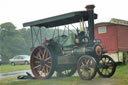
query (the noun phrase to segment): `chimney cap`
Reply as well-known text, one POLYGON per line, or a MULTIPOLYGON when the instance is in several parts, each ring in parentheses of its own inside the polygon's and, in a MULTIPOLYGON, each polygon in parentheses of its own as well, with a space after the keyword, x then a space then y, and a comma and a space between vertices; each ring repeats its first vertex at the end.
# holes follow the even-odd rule
POLYGON ((93 10, 95 7, 95 5, 87 5, 85 8, 88 10, 93 10))

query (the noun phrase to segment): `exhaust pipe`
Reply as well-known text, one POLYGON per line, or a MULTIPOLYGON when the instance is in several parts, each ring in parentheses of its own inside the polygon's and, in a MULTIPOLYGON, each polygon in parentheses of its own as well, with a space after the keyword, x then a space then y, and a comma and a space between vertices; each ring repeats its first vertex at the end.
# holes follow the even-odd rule
POLYGON ((85 7, 88 13, 88 27, 90 40, 90 44, 93 44, 94 38, 95 40, 94 33, 94 10, 95 6, 93 5, 88 5, 85 7))

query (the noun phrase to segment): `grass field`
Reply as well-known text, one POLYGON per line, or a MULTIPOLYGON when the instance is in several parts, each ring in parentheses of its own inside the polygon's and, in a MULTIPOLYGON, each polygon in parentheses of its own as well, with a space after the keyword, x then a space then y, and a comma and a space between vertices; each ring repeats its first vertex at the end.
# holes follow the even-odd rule
POLYGON ((29 70, 30 69, 30 65, 18 65, 14 66, 8 65, 1 65, 0 68, 0 73, 7 72, 17 71, 22 70, 29 70))
POLYGON ((118 66, 115 74, 113 77, 113 78, 117 79, 117 80, 119 83, 115 85, 128 85, 128 65, 124 65, 126 66, 118 66))
MULTIPOLYGON (((98 85, 99 80, 98 82, 97 82, 93 80, 89 81, 86 81, 79 78, 81 77, 77 76, 75 76, 71 77, 57 78, 55 78, 51 77, 53 78, 46 80, 24 80, 26 81, 22 80, 18 80, 15 78, 0 79, 0 85, 85 85, 85 83, 89 85, 90 85, 90 82, 94 82, 94 84, 92 85, 98 85)), ((115 73, 111 79, 112 79, 116 80, 116 84, 113 85, 128 85, 128 65, 124 65, 126 66, 118 66, 115 73)), ((100 79, 102 82, 102 79, 107 83, 107 82, 113 82, 109 80, 110 81, 106 81, 108 80, 104 78, 100 78, 99 77, 99 75, 96 75, 98 76, 94 79, 98 79, 96 80, 100 79)), ((108 84, 106 84, 104 84, 106 85, 108 84)))

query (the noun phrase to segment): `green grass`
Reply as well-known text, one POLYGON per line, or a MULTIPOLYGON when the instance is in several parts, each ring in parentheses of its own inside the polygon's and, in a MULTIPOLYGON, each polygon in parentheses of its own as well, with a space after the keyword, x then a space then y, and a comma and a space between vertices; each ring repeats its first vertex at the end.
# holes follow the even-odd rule
POLYGON ((8 65, 1 65, 0 68, 0 73, 7 72, 17 71, 22 70, 29 70, 30 69, 30 65, 18 65, 14 66, 8 65))
POLYGON ((128 65, 124 65, 126 66, 118 66, 116 71, 113 77, 113 78, 117 79, 118 83, 118 84, 115 85, 128 85, 128 65))
POLYGON ((0 85, 42 85, 40 84, 45 85, 79 85, 79 83, 85 82, 87 81, 82 80, 78 77, 71 77, 57 78, 57 79, 52 77, 51 79, 43 80, 27 80, 23 81, 21 80, 17 81, 13 81, 17 79, 15 78, 9 79, 11 78, 5 79, 0 79, 0 81, 2 81, 0 85))
MULTIPOLYGON (((97 84, 103 80, 106 82, 112 82, 112 79, 111 81, 107 79, 103 78, 99 78, 98 75, 97 75, 95 79, 90 81, 87 81, 83 80, 78 76, 69 77, 59 78, 55 78, 53 77, 49 79, 45 80, 18 80, 15 78, 0 79, 0 85, 85 85, 85 83, 89 85, 91 81, 92 83, 93 81, 94 85, 99 85, 97 84)), ((118 66, 115 73, 111 79, 115 78, 113 79, 116 80, 116 84, 114 85, 128 85, 128 65, 124 65, 126 66, 118 66)))
MULTIPOLYGON (((94 80, 96 79, 92 80, 88 81, 89 80, 83 80, 78 76, 74 76, 72 77, 67 77, 59 78, 53 77, 49 79, 45 80, 23 80, 13 81, 18 79, 14 78, 11 79, 13 80, 9 79, 4 79, 0 80, 2 81, 0 85, 89 85, 90 83, 94 83, 90 85, 100 85, 98 84, 100 80, 94 80)), ((105 83, 107 83, 107 82, 104 78, 105 83)))

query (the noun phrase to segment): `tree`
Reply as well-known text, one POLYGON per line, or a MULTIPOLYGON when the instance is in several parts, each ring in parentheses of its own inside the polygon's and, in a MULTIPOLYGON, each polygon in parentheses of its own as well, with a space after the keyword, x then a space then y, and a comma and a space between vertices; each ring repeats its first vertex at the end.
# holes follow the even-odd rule
POLYGON ((6 22, 8 23, 4 23, 0 25, 0 50, 1 48, 0 53, 3 57, 2 57, 4 62, 6 62, 7 64, 8 60, 9 59, 14 56, 17 55, 25 53, 24 50, 26 45, 25 42, 24 38, 21 36, 20 31, 16 30, 16 27, 10 22, 6 22))
POLYGON ((24 51, 26 52, 24 53, 30 55, 32 44, 31 35, 31 31, 28 27, 28 30, 27 28, 23 28, 19 30, 22 37, 24 38, 25 42, 26 45, 24 51))

